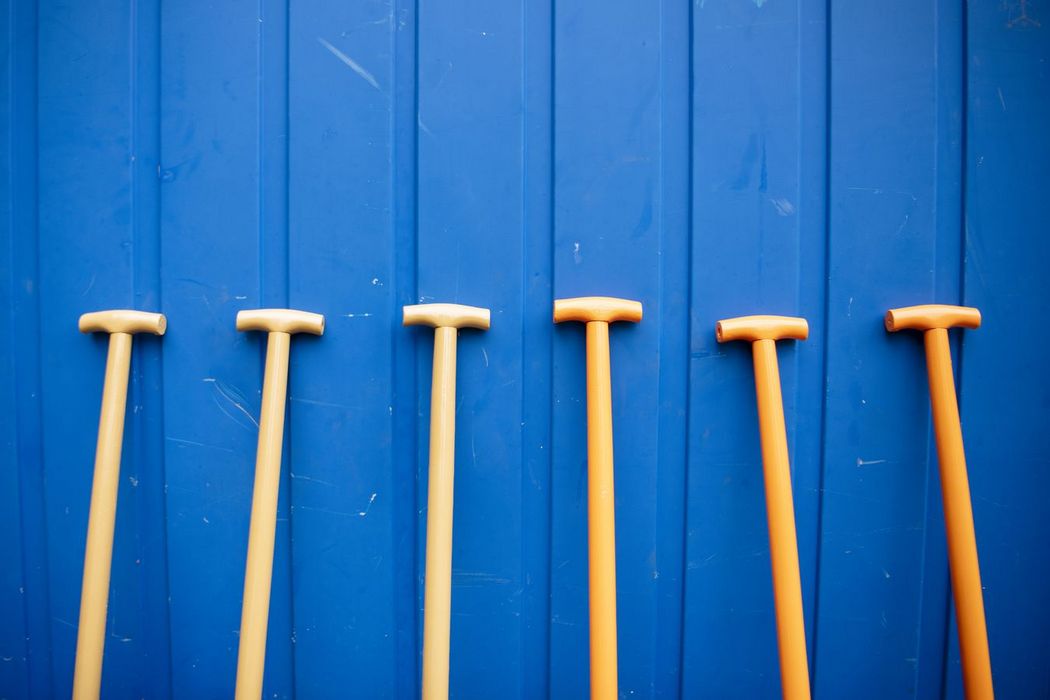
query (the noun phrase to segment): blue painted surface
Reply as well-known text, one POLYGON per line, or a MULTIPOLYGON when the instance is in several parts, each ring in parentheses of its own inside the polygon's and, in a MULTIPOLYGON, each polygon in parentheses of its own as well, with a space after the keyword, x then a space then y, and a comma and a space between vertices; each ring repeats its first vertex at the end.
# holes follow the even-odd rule
POLYGON ((262 338, 233 330, 238 309, 286 305, 327 314, 326 336, 294 340, 266 673, 266 697, 413 697, 418 693, 431 339, 425 330, 399 327, 400 305, 437 299, 492 307, 492 329, 460 336, 451 684, 453 697, 583 698, 588 690, 583 329, 549 323, 553 297, 600 293, 642 299, 645 321, 613 328, 621 694, 625 697, 778 697, 779 679, 750 355, 744 345, 718 346, 712 330, 717 318, 759 311, 807 316, 811 339, 780 346, 814 696, 825 698, 963 697, 920 338, 885 334, 880 318, 887 307, 934 301, 980 306, 985 326, 953 337, 996 684, 1000 698, 1050 697, 1050 525, 1044 316, 1050 303, 1043 199, 1050 180, 1050 10, 1036 1, 837 4, 804 0, 601 3, 231 2, 117 2, 0 1, 0 307, 5 311, 0 363, 0 698, 69 696, 105 340, 75 332, 80 312, 127 306, 166 312, 168 335, 136 339, 117 523, 103 687, 105 697, 225 697, 232 694, 263 355, 262 338))

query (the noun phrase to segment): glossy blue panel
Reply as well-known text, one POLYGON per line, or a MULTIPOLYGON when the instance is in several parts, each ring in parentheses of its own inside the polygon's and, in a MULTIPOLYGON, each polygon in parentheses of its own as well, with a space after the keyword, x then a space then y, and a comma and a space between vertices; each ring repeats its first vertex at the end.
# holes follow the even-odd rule
MULTIPOLYGON (((1046 271, 1050 242, 1041 232, 1046 229, 1045 192, 1050 173, 1050 92, 1047 87, 1050 46, 1046 8, 1018 1, 995 5, 971 4, 968 11, 967 63, 965 254, 963 297, 966 304, 978 306, 985 313, 981 329, 966 333, 959 376, 962 415, 985 596, 994 679, 999 697, 1050 697, 1050 647, 1046 637, 1050 624, 1050 558, 1050 511, 1046 508, 1050 477, 1047 466, 1050 442, 1043 415, 1050 401, 1044 350, 1050 335, 1042 321, 1050 312, 1050 283, 1046 271)), ((948 697, 962 698, 957 644, 954 639, 948 658, 948 697)))
POLYGON ((265 680, 266 697, 419 697, 432 332, 399 324, 403 304, 444 300, 492 308, 492 329, 459 337, 451 697, 581 698, 588 693, 586 446, 583 326, 551 324, 553 298, 605 293, 643 301, 644 321, 611 328, 615 436, 620 692, 626 698, 778 697, 780 685, 751 357, 745 344, 717 345, 713 330, 718 318, 761 312, 806 316, 811 338, 779 345, 814 696, 962 698, 936 462, 920 336, 884 333, 886 307, 936 301, 980 306, 984 327, 953 335, 997 690, 1002 698, 1049 695, 1050 619, 1045 413, 1050 377, 1041 355, 1048 298, 1041 194, 1049 183, 1046 9, 1034 2, 841 4, 810 0, 719 0, 585 3, 278 0, 211 2, 0 0, 0 307, 5 311, 0 362, 0 698, 66 697, 70 689, 105 340, 76 332, 80 312, 122 306, 165 311, 168 335, 136 339, 119 499, 103 686, 104 697, 230 697, 233 691, 265 338, 233 328, 238 309, 285 305, 326 314, 326 335, 293 339, 265 680))
MULTIPOLYGON (((0 474, 0 529, 13 540, 5 551, 7 563, 0 571, 0 618, 6 622, 0 628, 0 658, 5 660, 0 666, 0 687, 10 696, 27 696, 30 688, 30 673, 27 634, 24 558, 26 539, 23 535, 21 482, 24 478, 19 469, 18 381, 16 371, 16 343, 5 343, 0 349, 0 392, 4 393, 0 411, 0 451, 5 467, 0 474)), ((3 241, 11 241, 17 226, 17 216, 21 208, 18 201, 25 191, 20 192, 17 183, 20 178, 18 157, 11 146, 18 128, 17 100, 27 78, 32 79, 32 67, 23 65, 24 56, 18 55, 19 45, 6 40, 0 58, 0 137, 4 146, 0 154, 0 229, 3 241)), ((26 293, 17 288, 15 280, 21 278, 14 252, 6 247, 0 257, 0 277, 11 282, 0 286, 0 306, 13 311, 17 299, 26 293)), ((8 39, 14 35, 14 14, 9 4, 0 6, 0 35, 8 39)))
POLYGON ((960 205, 960 19, 949 3, 926 2, 862 8, 833 7, 831 16, 829 106, 829 213, 825 430, 816 641, 819 651, 815 672, 816 693, 846 692, 874 697, 930 696, 939 691, 938 675, 943 665, 947 579, 943 528, 930 427, 921 335, 913 333, 887 335, 881 319, 886 308, 938 301, 958 304, 960 205), (941 37, 939 21, 957 28, 941 37), (910 18, 903 27, 898 20, 903 12, 910 18))
POLYGON ((791 453, 806 618, 813 621, 816 514, 818 499, 823 336, 823 170, 824 85, 800 83, 800 76, 824 73, 823 35, 809 26, 822 27, 824 17, 816 3, 768 5, 743 3, 704 5, 693 10, 693 233, 690 360, 689 507, 685 601, 684 696, 779 696, 775 624, 751 353, 748 343, 717 344, 714 332, 716 320, 759 312, 808 317, 812 331, 806 343, 782 342, 779 353, 791 453), (811 54, 801 42, 804 36, 819 49, 811 54))

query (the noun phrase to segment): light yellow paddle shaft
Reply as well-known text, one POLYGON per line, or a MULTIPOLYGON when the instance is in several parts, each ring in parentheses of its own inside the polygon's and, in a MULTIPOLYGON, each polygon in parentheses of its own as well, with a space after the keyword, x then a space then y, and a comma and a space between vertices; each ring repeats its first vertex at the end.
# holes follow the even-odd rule
POLYGON ((107 612, 113 540, 132 342, 132 335, 125 333, 113 333, 110 337, 105 376, 85 553, 73 694, 74 700, 86 700, 99 697, 107 612))
POLYGON ((266 643, 282 453, 290 341, 290 334, 272 331, 268 338, 259 427, 258 443, 243 597, 237 671, 236 696, 237 700, 257 700, 261 697, 266 643))
POLYGON ((423 666, 423 700, 443 700, 448 697, 450 642, 450 623, 454 476, 457 328, 439 326, 435 331, 431 409, 425 580, 423 666))
POLYGON ((106 311, 82 315, 79 328, 83 332, 110 332, 102 399, 85 552, 73 687, 73 700, 96 700, 100 694, 114 530, 133 332, 165 333, 165 321, 163 315, 136 311, 106 311))
POLYGON ((424 604, 422 700, 447 700, 449 680, 454 476, 457 339, 458 328, 465 327, 487 330, 490 324, 490 310, 483 308, 455 304, 436 303, 405 306, 403 312, 403 325, 423 325, 435 327, 432 382, 424 604))
POLYGON ((262 694, 266 643, 282 453, 291 333, 303 332, 322 335, 324 326, 323 315, 285 309, 263 309, 238 312, 237 327, 241 331, 260 330, 269 331, 264 373, 255 476, 253 492, 241 619, 235 696, 237 700, 259 700, 262 694))

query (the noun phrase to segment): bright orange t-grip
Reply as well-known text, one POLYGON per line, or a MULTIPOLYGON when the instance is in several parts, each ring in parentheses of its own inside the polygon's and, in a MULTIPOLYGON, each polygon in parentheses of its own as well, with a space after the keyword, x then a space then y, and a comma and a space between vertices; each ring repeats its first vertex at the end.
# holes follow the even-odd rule
POLYGON ((79 330, 84 333, 103 332, 110 335, 102 398, 84 563, 73 687, 73 700, 93 700, 99 698, 105 636, 114 528, 133 334, 146 332, 162 336, 166 329, 166 318, 161 314, 130 310, 112 310, 84 314, 79 319, 79 330))
POLYGON ((609 323, 619 321, 639 322, 643 315, 641 302, 607 297, 581 297, 554 301, 554 322, 577 321, 586 323, 587 418, 588 430, 588 511, 591 697, 596 700, 613 700, 618 697, 615 541, 615 514, 612 413, 609 338, 609 323))
POLYGON ((971 500, 947 329, 957 327, 974 329, 980 327, 981 315, 977 308, 946 305, 922 305, 889 310, 885 318, 886 329, 891 332, 908 329, 923 331, 931 401, 939 462, 953 596, 955 605, 960 646, 965 694, 968 700, 986 700, 994 697, 990 657, 971 500))
POLYGON ((431 407, 428 499, 424 593, 424 629, 422 694, 423 700, 445 700, 448 696, 448 686, 450 655, 450 632, 454 479, 457 330, 465 327, 487 330, 490 324, 490 310, 483 308, 454 304, 435 303, 403 307, 403 324, 435 327, 431 407))
POLYGON ((719 321, 715 327, 718 342, 744 340, 752 342, 756 391, 764 476, 782 689, 782 696, 788 700, 810 699, 810 687, 801 586, 788 450, 775 340, 787 338, 805 340, 808 336, 808 324, 804 318, 773 316, 748 316, 719 321))
POLYGON ((291 335, 297 333, 324 334, 324 317, 319 314, 287 309, 260 309, 239 311, 235 324, 239 331, 263 331, 268 333, 260 416, 256 467, 253 491, 243 597, 235 695, 236 700, 259 700, 262 694, 279 486, 283 439, 290 344, 291 335))

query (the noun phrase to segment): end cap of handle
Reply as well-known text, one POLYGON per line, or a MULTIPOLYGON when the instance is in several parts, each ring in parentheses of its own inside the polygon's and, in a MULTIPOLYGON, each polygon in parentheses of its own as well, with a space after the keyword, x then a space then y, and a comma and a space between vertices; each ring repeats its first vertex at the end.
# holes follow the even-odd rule
POLYGON ((805 340, 808 336, 808 324, 805 318, 768 315, 754 315, 721 320, 716 323, 716 337, 719 343, 740 340, 754 341, 768 339, 774 340, 785 339, 805 340))
POLYGON ((151 333, 157 335, 163 335, 166 330, 166 318, 163 314, 133 310, 107 310, 82 314, 79 320, 79 330, 84 333, 98 332, 135 334, 140 333, 151 333))
POLYGON ((472 328, 487 330, 490 326, 490 310, 486 308, 447 303, 433 303, 429 304, 408 305, 403 307, 403 326, 422 325, 435 327, 472 328))
POLYGON ((600 321, 609 323, 618 321, 635 322, 641 321, 643 313, 642 302, 632 300, 610 297, 593 296, 559 299, 554 301, 553 318, 555 323, 570 321, 586 322, 600 321))
POLYGON ((315 313, 290 309, 255 309, 239 311, 236 318, 236 328, 240 331, 284 332, 289 334, 308 333, 315 335, 323 335, 325 319, 323 315, 315 313))
POLYGON ((973 329, 978 328, 981 323, 981 313, 977 308, 960 306, 931 304, 906 307, 888 310, 885 316, 885 326, 888 332, 894 332, 907 329, 926 330, 937 328, 946 329, 954 327, 961 327, 973 329))

